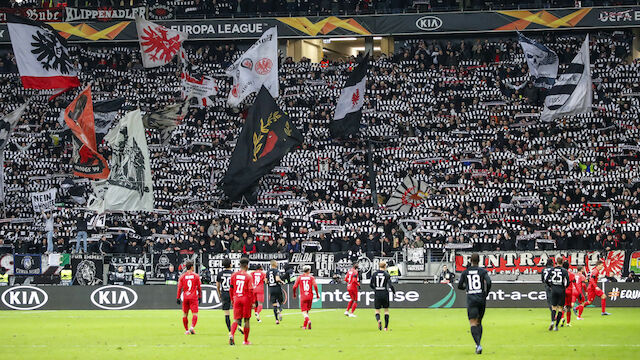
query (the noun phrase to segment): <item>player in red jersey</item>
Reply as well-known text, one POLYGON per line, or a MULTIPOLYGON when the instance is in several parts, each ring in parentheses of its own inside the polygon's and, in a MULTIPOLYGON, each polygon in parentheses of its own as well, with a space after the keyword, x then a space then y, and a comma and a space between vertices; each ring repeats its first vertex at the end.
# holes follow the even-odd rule
POLYGON ((187 271, 181 275, 178 282, 177 300, 178 305, 182 303, 183 317, 183 324, 187 335, 195 333, 194 329, 196 325, 198 317, 198 305, 202 298, 201 283, 199 275, 192 271, 194 265, 192 261, 187 261, 185 265, 187 271), (188 327, 188 313, 190 309, 192 316, 191 328, 188 327), (181 292, 182 294, 182 301, 181 298, 181 292))
POLYGON ((235 345, 235 333, 237 329, 241 324, 244 318, 244 345, 251 345, 248 339, 250 328, 250 319, 252 311, 252 306, 254 302, 253 283, 252 276, 248 273, 249 261, 246 257, 240 260, 240 270, 234 273, 230 280, 230 296, 232 300, 233 306, 234 319, 229 336, 229 345, 235 345))
POLYGON ((602 270, 603 270, 604 266, 603 262, 600 260, 598 260, 595 267, 592 270, 589 276, 589 282, 587 288, 587 301, 578 306, 577 310, 578 314, 578 319, 582 319, 582 314, 584 307, 590 304, 594 301, 596 297, 601 297, 601 315, 610 315, 606 310, 606 296, 602 290, 597 286, 598 279, 602 270))
POLYGON ((255 307, 256 318, 257 322, 261 322, 260 315, 260 311, 261 313, 263 307, 262 305, 264 301, 264 285, 266 281, 266 274, 263 270, 262 265, 258 265, 257 270, 253 271, 252 274, 254 289, 254 298, 256 302, 255 307))
POLYGON ((345 277, 345 281, 347 284, 347 289, 350 299, 346 310, 344 316, 355 317, 354 313, 357 307, 358 292, 360 285, 360 275, 358 270, 359 266, 357 262, 354 262, 352 267, 347 273, 345 277), (348 311, 351 310, 351 312, 348 311))
POLYGON ((562 265, 564 269, 566 269, 569 275, 569 284, 565 290, 565 302, 564 306, 565 318, 563 318, 561 327, 565 325, 565 319, 567 327, 571 327, 571 310, 575 301, 576 292, 575 287, 575 274, 569 271, 569 261, 564 261, 562 265))
POLYGON ((582 318, 578 316, 577 306, 585 301, 584 291, 586 290, 586 285, 587 279, 583 265, 577 267, 577 272, 575 276, 575 281, 574 285, 575 291, 575 297, 574 302, 575 304, 573 310, 578 320, 582 320, 582 318))
POLYGON ((298 286, 300 289, 300 300, 301 310, 304 317, 303 329, 311 329, 311 322, 309 316, 309 312, 312 306, 313 298, 313 291, 315 290, 316 297, 320 298, 315 278, 310 274, 311 268, 308 264, 303 267, 303 274, 296 279, 293 288, 293 297, 296 298, 298 286))

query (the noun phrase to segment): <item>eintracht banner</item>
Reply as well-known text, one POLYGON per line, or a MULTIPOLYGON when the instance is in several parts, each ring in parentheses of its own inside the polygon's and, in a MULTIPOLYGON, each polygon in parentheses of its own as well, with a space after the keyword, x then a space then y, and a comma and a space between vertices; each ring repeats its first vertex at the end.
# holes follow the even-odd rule
POLYGON ((136 110, 126 114, 114 128, 105 136, 105 140, 109 143, 112 149, 111 172, 107 181, 107 188, 102 197, 90 205, 91 209, 101 212, 105 210, 136 211, 144 210, 149 211, 153 209, 154 195, 149 159, 149 152, 140 110, 136 110))
POLYGON ((218 89, 214 78, 207 76, 201 76, 200 78, 192 77, 187 71, 183 71, 181 75, 182 85, 183 89, 182 94, 183 98, 186 102, 191 103, 191 99, 196 99, 199 106, 212 106, 213 104, 211 97, 217 95, 218 89))
POLYGON ((4 175, 3 171, 4 165, 4 149, 7 144, 12 131, 22 115, 26 108, 27 102, 0 120, 0 201, 4 201, 4 175))
POLYGON ((559 117, 586 113, 591 111, 592 103, 592 80, 590 70, 589 47, 589 36, 587 35, 581 47, 579 52, 574 58, 564 73, 558 77, 554 85, 549 92, 545 100, 545 106, 541 116, 541 121, 550 121, 559 117))
POLYGON ((279 96, 278 65, 277 27, 272 27, 266 31, 256 43, 255 43, 226 70, 227 76, 233 77, 233 86, 228 98, 228 104, 231 106, 237 106, 250 94, 258 91, 264 85, 274 99, 279 96))
POLYGON ((13 15, 7 14, 7 23, 16 62, 24 88, 43 89, 63 89, 80 86, 77 73, 69 54, 65 40, 49 25, 13 15))
POLYGON ((188 35, 179 31, 173 30, 146 20, 140 17, 136 17, 136 26, 138 34, 141 51, 143 66, 146 68, 160 67, 172 61, 174 57, 178 54, 182 46, 183 41, 187 39, 188 35))

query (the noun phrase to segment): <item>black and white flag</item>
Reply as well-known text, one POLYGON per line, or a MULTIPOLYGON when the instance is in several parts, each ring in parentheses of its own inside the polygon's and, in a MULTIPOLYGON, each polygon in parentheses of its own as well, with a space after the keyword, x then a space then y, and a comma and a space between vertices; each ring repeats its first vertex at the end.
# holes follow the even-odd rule
POLYGON ((549 92, 545 100, 545 106, 541 116, 541 121, 550 121, 559 117, 586 113, 591 111, 592 103, 592 80, 590 70, 589 47, 589 36, 587 35, 578 53, 569 65, 565 72, 558 77, 554 85, 549 92))
POLYGON ((20 119, 26 108, 28 103, 25 103, 9 114, 0 120, 0 201, 4 201, 4 175, 3 171, 4 167, 4 149, 7 144, 13 130, 19 119, 20 119))
POLYGON ((24 88, 43 89, 65 89, 80 86, 76 70, 67 48, 65 39, 58 34, 50 25, 14 15, 7 14, 7 24, 17 65, 24 88))
POLYGON ((369 64, 369 53, 360 61, 348 78, 337 102, 333 121, 328 125, 332 138, 344 138, 358 133, 362 116, 362 109, 364 102, 364 98, 366 82, 366 75, 369 64))
MULTIPOLYGON (((139 109, 126 114, 115 127, 111 129, 105 138, 112 148, 112 156, 110 164, 111 170, 108 180, 101 185, 102 189, 95 189, 95 199, 91 199, 89 208, 100 213, 106 210, 133 211, 148 211, 153 210, 154 197, 152 179, 149 160, 149 153, 141 114, 139 109)), ((94 182, 94 186, 99 185, 94 182)))
POLYGON ((551 88, 553 85, 557 76, 558 71, 559 61, 557 54, 546 46, 526 37, 518 32, 519 42, 522 48, 529 70, 530 74, 534 79, 534 85, 540 87, 551 88))

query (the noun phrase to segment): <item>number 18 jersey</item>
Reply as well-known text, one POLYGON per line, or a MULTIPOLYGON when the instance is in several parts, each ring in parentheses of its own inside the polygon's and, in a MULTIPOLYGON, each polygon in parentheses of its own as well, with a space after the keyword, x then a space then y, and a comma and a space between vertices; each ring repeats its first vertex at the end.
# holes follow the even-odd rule
POLYGON ((489 293, 491 286, 491 280, 489 276, 488 271, 483 268, 470 266, 461 273, 461 275, 458 286, 459 289, 466 290, 468 300, 480 301, 484 302, 488 293, 489 293))

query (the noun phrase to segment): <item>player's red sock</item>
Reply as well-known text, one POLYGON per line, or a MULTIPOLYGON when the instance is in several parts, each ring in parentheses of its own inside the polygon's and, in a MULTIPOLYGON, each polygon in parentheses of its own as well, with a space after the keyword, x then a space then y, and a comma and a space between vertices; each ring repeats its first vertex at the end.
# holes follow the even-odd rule
POLYGON ((570 324, 571 320, 571 310, 570 310, 566 312, 566 320, 567 324, 570 324))
POLYGON ((256 309, 256 313, 259 314, 260 314, 261 310, 262 312, 263 307, 262 305, 258 305, 256 309))
POLYGON ((309 317, 305 317, 305 319, 303 325, 304 328, 308 328, 307 327, 309 321, 309 317))
POLYGON ((184 316, 183 319, 183 323, 185 330, 186 330, 190 329, 188 327, 188 320, 187 316, 184 316))
POLYGON ((606 312, 606 299, 601 299, 601 308, 603 313, 606 312))
POLYGON ((193 315, 192 318, 192 327, 195 327, 197 323, 198 317, 197 315, 193 315))
POLYGON ((352 310, 351 312, 354 313, 357 307, 357 302, 355 301, 353 301, 352 310))
POLYGON ((247 342, 248 342, 248 340, 250 328, 245 326, 244 329, 244 341, 247 342))
POLYGON ((578 316, 581 317, 582 317, 582 314, 584 309, 584 305, 579 305, 577 309, 578 311, 578 316))
POLYGON ((235 336, 235 333, 238 327, 238 323, 235 321, 234 321, 231 326, 231 336, 235 336))
POLYGON ((350 300, 348 303, 347 309, 346 310, 347 312, 351 309, 353 301, 354 300, 350 300))

